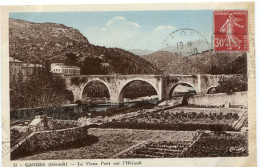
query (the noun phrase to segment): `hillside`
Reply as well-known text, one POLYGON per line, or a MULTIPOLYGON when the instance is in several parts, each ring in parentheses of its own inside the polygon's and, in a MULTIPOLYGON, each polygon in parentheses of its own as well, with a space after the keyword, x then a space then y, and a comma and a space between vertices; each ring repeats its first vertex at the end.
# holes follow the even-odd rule
MULTIPOLYGON (((188 56, 192 55, 191 48, 190 49, 189 44, 183 44, 183 46, 181 50, 179 50, 177 46, 170 46, 162 48, 160 51, 164 51, 174 53, 178 52, 180 56, 180 51, 182 56, 188 56)), ((204 41, 191 41, 192 45, 192 48, 196 48, 197 49, 197 53, 201 53, 207 50, 210 50, 211 43, 207 43, 204 41)))
POLYGON ((9 19, 9 46, 10 56, 24 62, 41 64, 55 62, 63 62, 69 65, 76 65, 81 67, 81 74, 115 74, 113 73, 121 74, 156 74, 160 73, 154 65, 148 61, 130 52, 117 48, 107 48, 90 44, 87 38, 82 35, 79 31, 73 28, 67 27, 61 24, 49 23, 34 23, 26 21, 13 19, 9 19))
MULTIPOLYGON (((212 66, 219 68, 217 69, 222 69, 227 68, 227 64, 230 64, 236 61, 237 58, 240 57, 244 56, 244 54, 240 52, 226 53, 217 53, 212 51, 208 51, 198 54, 190 56, 184 56, 176 55, 170 52, 160 51, 159 51, 152 54, 144 56, 142 57, 154 64, 166 74, 210 74, 212 69, 212 66)), ((246 64, 246 61, 243 63, 246 64)))
POLYGON ((136 55, 140 56, 149 55, 147 54, 151 54, 156 51, 149 50, 137 49, 132 49, 130 50, 129 51, 136 55))

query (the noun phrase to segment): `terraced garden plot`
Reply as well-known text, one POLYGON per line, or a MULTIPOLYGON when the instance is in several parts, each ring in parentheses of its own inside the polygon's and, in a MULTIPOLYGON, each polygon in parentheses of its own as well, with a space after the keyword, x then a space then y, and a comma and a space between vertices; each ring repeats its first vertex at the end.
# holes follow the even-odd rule
POLYGON ((183 155, 185 157, 223 157, 230 156, 234 157, 239 156, 247 156, 248 154, 248 140, 247 133, 243 133, 239 132, 241 133, 223 133, 203 134, 198 141, 193 144, 183 155))
POLYGON ((119 156, 121 158, 166 158, 181 157, 182 154, 184 150, 188 148, 188 146, 192 143, 192 139, 191 141, 173 141, 175 142, 170 141, 150 142, 144 144, 126 153, 119 156))
POLYGON ((169 142, 186 141, 191 141, 196 135, 196 131, 175 131, 153 130, 146 130, 124 129, 114 129, 90 128, 88 134, 97 137, 97 141, 90 144, 84 145, 81 147, 74 148, 55 151, 50 151, 45 153, 37 154, 25 157, 19 159, 24 160, 29 160, 52 159, 88 159, 105 158, 109 158, 113 157, 117 154, 120 155, 126 150, 133 146, 147 142, 151 141, 156 142, 165 141, 169 142))
POLYGON ((131 117, 123 117, 119 120, 117 120, 101 125, 102 128, 121 128, 142 129, 146 129, 179 130, 196 130, 200 129, 204 130, 223 131, 236 130, 240 129, 234 129, 233 124, 240 119, 243 113, 247 112, 246 110, 236 109, 214 108, 194 108, 196 109, 179 107, 177 108, 161 111, 149 112, 141 114, 131 117))

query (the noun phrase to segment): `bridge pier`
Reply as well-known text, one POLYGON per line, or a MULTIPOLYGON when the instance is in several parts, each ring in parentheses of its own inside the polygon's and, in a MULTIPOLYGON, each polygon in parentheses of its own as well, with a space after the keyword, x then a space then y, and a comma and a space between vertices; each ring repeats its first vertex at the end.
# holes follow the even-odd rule
POLYGON ((231 77, 235 75, 211 75, 207 74, 195 75, 178 75, 170 74, 166 76, 156 75, 93 75, 71 76, 65 76, 66 85, 68 90, 71 90, 74 96, 74 101, 82 101, 82 96, 84 88, 89 82, 94 81, 99 81, 105 84, 109 91, 110 97, 110 103, 122 103, 124 99, 120 96, 123 96, 122 89, 126 86, 132 82, 137 81, 143 81, 148 83, 153 86, 156 91, 158 95, 158 100, 166 100, 171 98, 171 93, 175 86, 179 84, 183 83, 187 84, 191 86, 196 90, 197 94, 206 94, 208 89, 213 86, 217 85, 220 78, 225 77, 231 77))
POLYGON ((123 103, 119 101, 121 100, 120 99, 118 94, 116 94, 112 93, 110 96, 110 103, 123 103))
POLYGON ((75 89, 73 90, 72 90, 74 98, 74 102, 81 101, 82 101, 82 97, 81 90, 79 89, 75 89))

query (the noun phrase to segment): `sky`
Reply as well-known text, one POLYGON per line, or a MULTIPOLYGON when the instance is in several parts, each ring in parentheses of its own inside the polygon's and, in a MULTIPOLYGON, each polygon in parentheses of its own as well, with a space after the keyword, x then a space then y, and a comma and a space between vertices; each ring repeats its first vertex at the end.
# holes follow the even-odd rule
POLYGON ((179 29, 186 28, 193 29, 199 32, 210 42, 213 31, 213 11, 209 10, 181 10, 167 11, 121 11, 75 12, 38 12, 10 13, 10 18, 19 19, 39 23, 50 22, 64 24, 65 26, 72 27, 79 30, 84 36, 86 36, 90 43, 101 46, 122 48, 127 50, 136 49, 144 49, 154 51, 161 49, 163 42, 169 35, 172 32, 179 29))

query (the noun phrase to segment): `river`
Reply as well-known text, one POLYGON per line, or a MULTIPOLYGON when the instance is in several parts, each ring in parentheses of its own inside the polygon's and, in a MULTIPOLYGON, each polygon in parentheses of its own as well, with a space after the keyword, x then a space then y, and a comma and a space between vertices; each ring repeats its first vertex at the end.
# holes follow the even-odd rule
MULTIPOLYGON (((46 115, 55 119, 68 120, 76 120, 81 117, 87 116, 94 112, 106 111, 109 109, 116 109, 120 107, 125 106, 131 107, 141 102, 142 101, 135 101, 131 102, 126 102, 122 104, 114 103, 93 104, 88 103, 86 104, 78 105, 74 104, 65 106, 57 107, 42 108, 26 109, 11 110, 10 115, 11 122, 13 123, 18 121, 33 120, 35 116, 41 114, 46 115)), ((154 99, 145 100, 151 103, 156 104, 158 103, 158 98, 154 99)))

